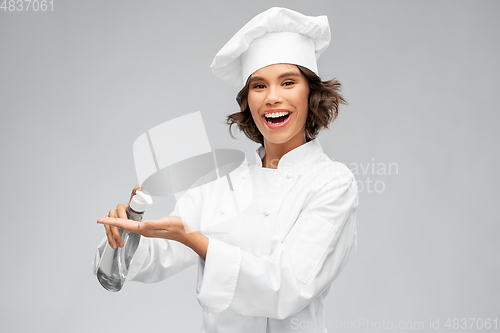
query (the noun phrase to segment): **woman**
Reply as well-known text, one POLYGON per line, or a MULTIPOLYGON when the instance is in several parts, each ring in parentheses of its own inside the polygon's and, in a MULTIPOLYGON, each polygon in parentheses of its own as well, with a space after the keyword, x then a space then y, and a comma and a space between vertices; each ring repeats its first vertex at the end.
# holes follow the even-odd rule
POLYGON ((340 84, 334 80, 323 83, 317 75, 316 58, 329 45, 330 33, 326 17, 309 17, 284 8, 271 8, 250 21, 220 50, 211 66, 216 75, 233 84, 246 83, 237 98, 241 111, 228 117, 228 124, 237 126, 252 140, 262 145, 257 151, 256 163, 247 169, 239 168, 230 175, 236 197, 235 202, 231 200, 231 192, 226 181, 216 181, 191 190, 178 202, 172 215, 159 220, 139 222, 126 221, 126 204, 120 204, 97 222, 105 224, 107 240, 112 247, 122 246, 116 226, 143 235, 129 272, 129 279, 145 282, 160 281, 197 262, 199 266, 198 299, 204 311, 202 332, 280 332, 297 331, 326 332, 323 301, 332 283, 356 248, 356 230, 355 219, 358 197, 356 182, 352 174, 343 164, 330 160, 323 152, 316 135, 337 116, 338 106, 345 102, 339 93, 340 84), (200 231, 186 233, 185 223, 200 231), (237 211, 243 202, 245 209, 237 211))

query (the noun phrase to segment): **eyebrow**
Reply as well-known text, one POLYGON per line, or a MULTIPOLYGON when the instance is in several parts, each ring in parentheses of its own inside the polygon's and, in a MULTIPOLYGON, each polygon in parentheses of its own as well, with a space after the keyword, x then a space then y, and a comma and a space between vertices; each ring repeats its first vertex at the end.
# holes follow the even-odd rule
MULTIPOLYGON (((300 74, 295 72, 286 72, 282 74, 278 77, 278 79, 282 79, 286 77, 291 77, 293 76, 300 77, 300 74)), ((264 80, 262 77, 256 76, 252 76, 249 81, 249 83, 251 83, 255 81, 264 80)))

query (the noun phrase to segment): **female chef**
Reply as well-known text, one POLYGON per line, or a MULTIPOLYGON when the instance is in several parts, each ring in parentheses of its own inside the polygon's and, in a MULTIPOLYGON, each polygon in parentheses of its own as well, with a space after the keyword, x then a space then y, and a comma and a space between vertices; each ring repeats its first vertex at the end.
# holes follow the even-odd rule
POLYGON ((309 17, 285 8, 271 8, 252 19, 218 52, 211 66, 215 75, 232 84, 244 86, 237 98, 241 111, 228 116, 229 130, 234 124, 252 140, 261 144, 256 155, 256 163, 231 173, 232 193, 226 181, 215 181, 188 191, 177 203, 172 216, 140 222, 126 220, 126 204, 120 204, 97 222, 105 224, 107 240, 112 247, 123 245, 116 226, 143 235, 129 271, 128 279, 149 283, 162 280, 197 262, 199 269, 197 290, 199 302, 203 309, 203 332, 294 332, 298 331, 326 332, 323 301, 332 283, 356 248, 356 230, 355 219, 358 200, 356 181, 347 167, 330 159, 325 155, 317 138, 318 131, 326 127, 337 117, 338 108, 344 101, 339 92, 340 84, 334 80, 322 82, 318 75, 316 60, 331 41, 327 16, 309 17), (186 233, 185 223, 199 231, 186 233))

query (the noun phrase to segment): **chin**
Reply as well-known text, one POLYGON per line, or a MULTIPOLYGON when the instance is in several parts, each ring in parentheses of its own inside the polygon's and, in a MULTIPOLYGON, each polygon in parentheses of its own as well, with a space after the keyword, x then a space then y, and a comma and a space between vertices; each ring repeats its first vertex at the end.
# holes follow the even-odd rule
POLYGON ((283 144, 291 140, 293 138, 289 137, 269 137, 264 139, 268 141, 269 142, 275 144, 283 144))
POLYGON ((273 144, 284 144, 294 139, 298 134, 293 135, 288 133, 273 133, 273 135, 268 136, 264 136, 264 140, 269 142, 273 144))

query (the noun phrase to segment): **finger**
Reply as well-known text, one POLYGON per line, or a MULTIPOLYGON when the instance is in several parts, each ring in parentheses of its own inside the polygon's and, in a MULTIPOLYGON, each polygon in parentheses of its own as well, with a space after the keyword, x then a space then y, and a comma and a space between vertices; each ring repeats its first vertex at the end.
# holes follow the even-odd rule
POLYGON ((113 226, 117 227, 133 232, 138 232, 139 230, 139 226, 140 222, 118 218, 105 217, 107 218, 102 218, 98 220, 97 219, 97 223, 110 225, 113 226))
POLYGON ((114 226, 110 226, 110 228, 112 232, 112 234, 117 243, 117 244, 119 247, 123 247, 124 245, 123 239, 122 239, 120 230, 119 228, 114 226))
POLYGON ((116 249, 116 245, 115 240, 112 234, 111 228, 112 227, 108 225, 104 225, 106 231, 106 235, 108 240, 108 242, 112 249, 116 249))
POLYGON ((137 191, 141 191, 142 190, 142 186, 138 184, 139 185, 136 185, 132 191, 128 204, 130 204, 130 203, 132 199, 136 194, 137 191))
MULTIPOLYGON (((112 249, 116 249, 117 245, 111 229, 111 226, 107 225, 104 225, 106 234, 108 241, 108 242, 112 249)), ((116 214, 112 211, 114 210, 110 210, 107 217, 112 216, 116 214)))
POLYGON ((117 216, 109 216, 115 218, 128 219, 127 214, 126 209, 127 211, 127 205, 121 203, 117 205, 116 210, 117 216))
MULTIPOLYGON (((123 247, 124 245, 123 239, 122 239, 120 230, 116 227, 114 226, 110 226, 110 230, 114 239, 115 239, 116 243, 119 247, 123 247)), ((114 218, 118 218, 119 216, 119 214, 117 210, 111 210, 109 213, 109 217, 114 218)))

